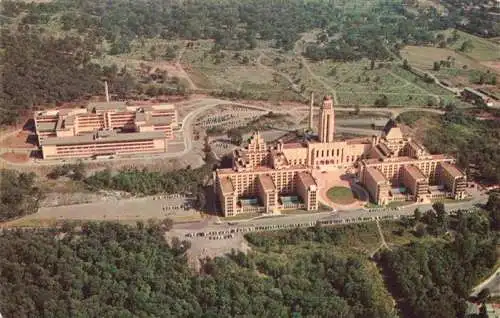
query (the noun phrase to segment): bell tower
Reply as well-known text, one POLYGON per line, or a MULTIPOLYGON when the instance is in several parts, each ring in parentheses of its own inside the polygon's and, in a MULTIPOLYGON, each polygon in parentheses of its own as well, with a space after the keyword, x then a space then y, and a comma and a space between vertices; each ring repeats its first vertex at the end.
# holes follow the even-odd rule
POLYGON ((325 96, 323 102, 321 109, 318 134, 320 142, 325 143, 329 143, 334 141, 335 121, 335 116, 333 108, 333 102, 331 96, 325 96))

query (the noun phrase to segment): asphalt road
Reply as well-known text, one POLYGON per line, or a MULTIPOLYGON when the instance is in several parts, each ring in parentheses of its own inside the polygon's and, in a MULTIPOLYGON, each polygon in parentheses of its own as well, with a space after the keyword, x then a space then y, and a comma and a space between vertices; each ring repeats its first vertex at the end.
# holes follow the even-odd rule
MULTIPOLYGON (((192 128, 197 117, 206 111, 219 105, 233 105, 245 107, 257 110, 271 111, 271 109, 259 106, 214 98, 205 98, 193 101, 192 100, 191 105, 197 108, 188 114, 182 121, 182 127, 180 131, 183 136, 184 149, 180 150, 177 144, 175 150, 165 153, 144 155, 148 158, 166 159, 182 157, 191 151, 193 147, 193 143, 192 128)), ((420 108, 387 108, 381 109, 370 107, 362 107, 358 110, 362 112, 367 111, 388 112, 395 116, 408 111, 418 111, 438 113, 442 114, 444 112, 436 109, 420 108)), ((35 162, 21 163, 17 163, 7 162, 1 158, 7 165, 14 166, 25 166, 29 165, 46 166, 60 165, 64 161, 58 160, 36 160, 35 162)), ((372 135, 377 132, 369 129, 341 127, 337 127, 338 132, 344 132, 363 135, 372 135)), ((135 161, 142 158, 140 155, 135 157, 125 158, 103 159, 92 160, 92 162, 108 161, 119 162, 135 161)), ((354 111, 354 108, 336 108, 336 111, 354 111)), ((1 140, 11 135, 15 134, 19 131, 15 131, 0 137, 1 140)), ((297 108, 308 110, 307 106, 297 108)), ((72 162, 70 159, 64 162, 72 162)))
POLYGON ((498 268, 493 274, 484 281, 477 286, 473 288, 471 295, 471 296, 475 296, 484 289, 487 288, 490 290, 490 295, 493 296, 500 296, 500 268, 498 268))
MULTIPOLYGON (((207 232, 222 232, 245 228, 287 226, 298 224, 308 224, 312 227, 318 221, 325 221, 342 220, 346 222, 353 223, 363 222, 377 219, 387 218, 396 219, 402 216, 412 216, 417 206, 422 212, 432 208, 432 204, 412 204, 399 209, 389 210, 381 210, 370 212, 365 209, 345 210, 341 210, 334 212, 319 212, 307 214, 290 214, 271 216, 256 217, 256 218, 238 221, 226 221, 219 224, 203 222, 197 228, 194 224, 186 225, 180 224, 175 226, 174 230, 181 235, 185 235, 189 233, 207 232)), ((478 204, 483 204, 488 200, 484 194, 469 201, 462 201, 454 203, 449 203, 445 205, 448 212, 461 209, 469 209, 473 208, 478 204)))

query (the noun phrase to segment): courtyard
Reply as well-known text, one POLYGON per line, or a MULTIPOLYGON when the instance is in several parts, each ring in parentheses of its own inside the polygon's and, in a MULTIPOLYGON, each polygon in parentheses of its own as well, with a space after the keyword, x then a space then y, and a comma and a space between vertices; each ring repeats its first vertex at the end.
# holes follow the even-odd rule
POLYGON ((344 169, 332 168, 326 171, 314 170, 313 175, 319 188, 319 198, 322 203, 334 208, 361 208, 368 202, 369 196, 365 189, 361 186, 355 183, 355 177, 344 169))

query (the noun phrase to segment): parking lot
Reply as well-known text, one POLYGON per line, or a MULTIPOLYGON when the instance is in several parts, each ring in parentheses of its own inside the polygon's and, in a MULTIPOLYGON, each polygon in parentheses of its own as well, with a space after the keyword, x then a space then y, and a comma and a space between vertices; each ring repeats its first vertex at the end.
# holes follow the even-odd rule
POLYGON ((26 218, 51 219, 95 220, 114 220, 121 221, 142 220, 152 218, 157 218, 162 219, 167 217, 171 218, 175 221, 195 221, 200 219, 200 213, 192 208, 194 199, 178 195, 171 195, 169 196, 159 196, 129 199, 125 200, 112 200, 101 202, 96 202, 84 204, 60 206, 56 207, 40 208, 36 214, 31 215, 26 218))

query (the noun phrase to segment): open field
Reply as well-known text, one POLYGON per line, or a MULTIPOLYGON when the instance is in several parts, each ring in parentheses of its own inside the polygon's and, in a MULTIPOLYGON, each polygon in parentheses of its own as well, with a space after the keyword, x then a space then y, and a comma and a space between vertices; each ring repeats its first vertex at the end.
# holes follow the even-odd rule
POLYGON ((292 52, 286 53, 267 47, 252 50, 211 52, 213 43, 209 41, 197 41, 195 47, 186 49, 181 60, 182 66, 199 89, 212 90, 222 90, 242 94, 247 99, 292 100, 305 100, 312 91, 318 96, 325 94, 337 95, 339 104, 373 106, 376 99, 384 95, 388 98, 389 106, 428 106, 430 98, 435 106, 441 97, 449 99, 455 98, 451 93, 433 84, 426 83, 409 72, 392 63, 377 61, 372 70, 368 59, 356 62, 342 63, 328 60, 316 63, 303 59, 292 52))
MULTIPOLYGON (((454 51, 450 49, 432 47, 416 46, 406 46, 401 52, 401 56, 408 61, 410 65, 417 68, 434 74, 438 79, 447 81, 456 87, 462 88, 467 86, 476 88, 485 86, 471 83, 470 78, 477 76, 477 72, 485 72, 493 70, 500 74, 500 62, 496 61, 479 62, 459 52, 454 51), (433 64, 441 61, 448 62, 451 64, 449 67, 442 64, 438 71, 433 69, 433 64)), ((492 89, 495 90, 494 85, 492 89)))
POLYGON ((3 152, 0 156, 3 160, 14 163, 23 163, 28 162, 29 158, 29 157, 26 153, 6 152, 4 154, 3 152))
POLYGON ((197 45, 192 48, 187 48, 181 59, 181 63, 186 71, 199 88, 208 89, 215 89, 233 91, 245 91, 263 94, 265 96, 275 97, 286 92, 293 93, 289 88, 289 83, 271 70, 260 66, 258 61, 260 54, 258 50, 232 51, 222 51, 218 53, 211 52, 213 44, 212 41, 196 41, 197 45))
POLYGON ((36 139, 36 136, 30 132, 23 130, 13 135, 11 135, 4 139, 0 141, 0 148, 31 148, 36 149, 35 143, 36 139))
POLYGON ((432 70, 434 61, 437 61, 451 59, 453 65, 451 69, 455 70, 460 73, 461 69, 466 73, 464 66, 468 69, 474 68, 477 69, 484 69, 484 66, 480 63, 470 58, 451 49, 426 46, 405 46, 400 52, 403 59, 407 59, 410 64, 411 65, 423 70, 432 70))
MULTIPOLYGON (((487 39, 480 38, 480 37, 457 30, 459 37, 457 41, 451 45, 451 49, 459 49, 465 40, 470 40, 473 46, 471 50, 463 53, 468 56, 479 61, 487 61, 496 60, 500 59, 500 45, 494 42, 487 39)), ((453 29, 449 29, 443 32, 447 38, 452 36, 453 29)))

